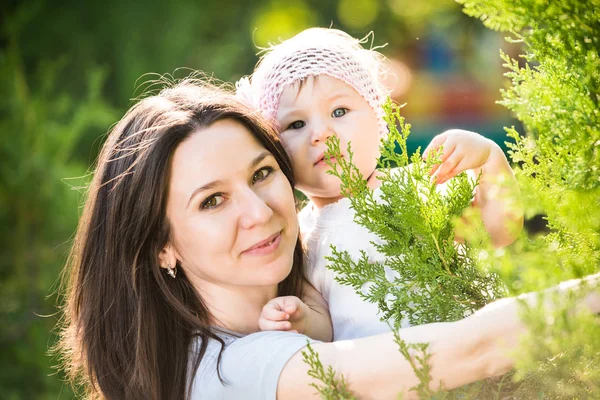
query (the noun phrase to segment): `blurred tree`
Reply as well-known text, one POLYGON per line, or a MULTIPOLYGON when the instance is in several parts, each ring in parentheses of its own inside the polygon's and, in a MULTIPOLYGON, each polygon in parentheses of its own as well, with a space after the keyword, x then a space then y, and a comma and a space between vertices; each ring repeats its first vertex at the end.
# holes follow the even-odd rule
MULTIPOLYGON (((4 94, 0 99, 0 131, 3 135, 0 151, 0 225, 4 227, 0 234, 3 245, 0 255, 0 313, 2 320, 0 331, 0 386, 3 398, 9 399, 34 398, 55 398, 61 390, 61 381, 52 375, 51 361, 46 355, 48 346, 54 339, 47 335, 56 322, 56 318, 44 317, 56 313, 53 297, 48 298, 62 266, 67 248, 67 241, 77 221, 77 192, 71 190, 62 178, 84 176, 87 163, 72 157, 82 136, 91 130, 104 129, 116 118, 116 112, 101 99, 101 89, 106 73, 100 68, 90 68, 87 72, 85 97, 75 99, 60 90, 56 77, 65 69, 65 58, 56 58, 51 61, 39 60, 29 73, 24 65, 18 39, 28 14, 25 10, 19 10, 14 19, 7 20, 3 33, 7 43, 0 53, 0 91, 4 94)), ((81 178, 74 181, 76 185, 85 179, 81 178)))

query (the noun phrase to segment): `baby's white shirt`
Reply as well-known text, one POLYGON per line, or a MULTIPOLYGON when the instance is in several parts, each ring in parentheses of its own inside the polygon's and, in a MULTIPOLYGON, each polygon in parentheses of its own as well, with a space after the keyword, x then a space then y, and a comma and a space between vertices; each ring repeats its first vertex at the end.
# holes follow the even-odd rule
MULTIPOLYGON (((387 323, 380 320, 379 310, 376 304, 362 299, 352 287, 340 284, 334 278, 338 274, 326 267, 329 261, 324 258, 332 254, 331 245, 335 246, 338 251, 347 251, 354 261, 361 256, 360 250, 365 251, 370 261, 377 262, 383 262, 385 257, 377 251, 373 243, 384 243, 381 239, 364 227, 353 221, 355 213, 348 198, 343 198, 335 203, 326 206, 318 210, 311 201, 299 214, 299 221, 302 238, 307 253, 305 269, 307 279, 322 295, 328 304, 333 327, 333 341, 360 338, 391 331, 387 323)), ((379 195, 379 189, 375 189, 375 195, 379 195)))

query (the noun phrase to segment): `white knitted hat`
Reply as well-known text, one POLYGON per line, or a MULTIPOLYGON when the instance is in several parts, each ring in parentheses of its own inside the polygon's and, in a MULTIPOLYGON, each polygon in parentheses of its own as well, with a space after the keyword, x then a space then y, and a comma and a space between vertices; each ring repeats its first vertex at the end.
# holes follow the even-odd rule
POLYGON ((382 70, 381 55, 371 50, 366 50, 361 46, 361 42, 338 30, 318 28, 311 28, 282 43, 271 48, 258 64, 251 79, 245 77, 236 83, 237 95, 243 100, 260 111, 264 116, 273 121, 276 117, 282 92, 290 85, 305 78, 324 74, 343 81, 358 92, 372 108, 378 118, 381 134, 387 134, 387 127, 383 119, 383 103, 385 99, 384 91, 380 83, 380 75, 382 70))

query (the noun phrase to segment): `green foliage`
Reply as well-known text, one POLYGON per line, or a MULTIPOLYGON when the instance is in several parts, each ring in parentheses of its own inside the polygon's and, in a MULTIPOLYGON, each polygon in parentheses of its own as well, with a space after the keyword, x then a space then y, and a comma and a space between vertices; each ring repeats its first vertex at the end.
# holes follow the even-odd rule
POLYGON ((0 254, 0 364, 0 386, 4 399, 56 399, 60 392, 63 398, 72 396, 69 389, 63 386, 52 367, 58 362, 47 357, 48 347, 54 342, 54 336, 48 334, 56 323, 56 297, 53 293, 68 250, 68 238, 72 233, 78 217, 78 193, 70 188, 82 184, 83 178, 67 181, 62 178, 84 176, 89 160, 79 160, 73 157, 83 135, 90 130, 105 132, 109 124, 114 121, 116 113, 101 100, 100 95, 106 72, 97 68, 88 72, 86 96, 76 101, 57 86, 56 76, 64 70, 64 60, 40 62, 34 71, 28 74, 23 64, 22 53, 17 40, 20 28, 14 21, 10 27, 8 45, 0 51, 0 131, 3 135, 0 151, 0 217, 2 250, 0 254))
POLYGON ((399 326, 404 321, 417 325, 426 323, 458 320, 504 294, 497 275, 484 273, 478 269, 473 261, 472 248, 470 244, 458 245, 454 239, 454 222, 471 203, 475 184, 464 172, 448 183, 446 193, 442 193, 431 179, 429 172, 439 158, 439 153, 423 161, 419 149, 409 158, 406 142, 411 127, 401 118, 399 107, 388 101, 385 107, 390 134, 382 147, 382 172, 380 192, 369 190, 359 171, 352 163, 352 150, 348 148, 349 159, 340 157, 339 138, 330 137, 328 154, 339 161, 335 164, 330 163, 330 173, 341 180, 342 193, 349 198, 355 213, 355 221, 383 239, 383 244, 374 244, 378 251, 386 256, 385 263, 376 263, 370 260, 364 252, 358 260, 353 260, 348 253, 332 248, 329 267, 337 273, 336 280, 342 284, 351 286, 367 301, 377 303, 382 313, 382 319, 399 326), (400 150, 395 152, 397 143, 400 150))
MULTIPOLYGON (((334 157, 338 162, 327 161, 331 168, 328 172, 340 179, 342 194, 349 198, 355 213, 355 221, 383 239, 383 244, 372 243, 386 257, 383 263, 372 262, 364 251, 358 260, 354 260, 348 252, 339 252, 333 245, 328 267, 337 273, 335 279, 340 283, 353 287, 362 298, 378 304, 383 320, 398 328, 406 322, 412 325, 459 320, 505 294, 499 275, 479 268, 475 260, 487 240, 485 236, 472 241, 477 247, 469 243, 459 244, 455 242, 455 223, 470 206, 476 184, 465 172, 450 180, 443 192, 431 178, 429 172, 438 161, 441 150, 424 160, 418 150, 409 157, 406 141, 411 129, 400 114, 400 107, 388 100, 384 106, 389 135, 381 147, 381 178, 380 194, 367 188, 366 182, 352 162, 353 153, 348 145, 348 159, 341 157, 338 137, 330 137, 325 159, 334 157)), ((395 340, 402 355, 408 360, 420 381, 413 389, 421 398, 452 399, 500 396, 502 386, 490 379, 449 392, 430 390, 430 367, 426 344, 407 344, 395 331, 395 340)), ((477 224, 477 220, 470 220, 471 229, 477 224)))
POLYGON ((343 376, 337 377, 335 372, 331 366, 329 366, 326 371, 317 354, 313 349, 309 343, 304 351, 302 351, 303 360, 310 368, 308 372, 309 376, 317 380, 322 382, 322 384, 310 383, 314 387, 324 400, 353 400, 357 399, 351 393, 343 376))
POLYGON ((509 2, 460 0, 468 14, 482 19, 487 26, 509 32, 511 36, 508 40, 522 42, 524 47, 523 59, 514 59, 502 53, 511 85, 502 91, 503 99, 500 103, 510 109, 523 123, 527 135, 520 135, 513 127, 506 130, 515 143, 509 144, 511 158, 516 164, 516 171, 522 191, 526 216, 543 213, 548 223, 549 233, 535 238, 498 257, 490 257, 488 263, 500 270, 512 293, 542 288, 559 281, 596 272, 600 263, 600 3, 596 0, 582 2, 574 0, 548 3, 531 0, 520 2, 518 7, 509 2))
POLYGON ((518 7, 507 1, 461 1, 467 14, 480 18, 487 26, 509 32, 512 40, 524 43, 523 60, 514 60, 502 52, 502 58, 509 70, 506 75, 511 81, 511 86, 502 91, 503 99, 500 103, 510 109, 524 125, 527 135, 522 137, 513 127, 506 130, 515 143, 509 145, 513 161, 519 165, 517 172, 524 195, 526 214, 541 212, 546 216, 551 233, 543 238, 547 252, 559 258, 563 273, 556 275, 551 268, 543 277, 544 282, 555 282, 566 278, 577 277, 594 272, 600 262, 600 178, 600 0, 583 2, 576 0, 549 3, 532 0, 521 2, 518 7))
POLYGON ((598 361, 600 354, 600 326, 597 316, 584 312, 572 313, 572 305, 577 299, 581 299, 581 294, 570 293, 569 297, 565 298, 547 294, 558 307, 550 316, 537 307, 524 308, 523 313, 531 332, 522 339, 521 349, 525 352, 517 358, 517 370, 515 378, 524 381, 515 392, 517 397, 522 399, 537 398, 562 399, 567 398, 595 399, 600 395, 600 368, 598 361))

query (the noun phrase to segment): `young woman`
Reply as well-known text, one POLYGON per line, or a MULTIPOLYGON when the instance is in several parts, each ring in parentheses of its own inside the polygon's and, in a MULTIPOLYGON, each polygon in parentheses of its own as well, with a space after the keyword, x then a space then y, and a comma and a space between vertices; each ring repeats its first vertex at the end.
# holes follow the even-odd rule
MULTIPOLYGON (((289 161, 272 128, 227 93, 209 85, 186 81, 144 99, 132 107, 111 132, 101 152, 66 273, 68 283, 60 350, 68 374, 87 389, 89 397, 113 399, 305 399, 316 395, 299 351, 311 340, 303 334, 279 331, 260 331, 258 322, 263 306, 276 296, 297 296, 316 306, 323 306, 315 292, 303 279, 301 250, 292 188, 294 183, 289 161)), ((507 371, 514 363, 506 355, 506 348, 513 348, 522 329, 515 299, 505 299, 459 322, 412 327, 399 332, 407 342, 429 342, 433 382, 450 388, 507 371)), ((407 361, 399 354, 391 333, 353 341, 313 344, 323 363, 344 374, 356 396, 380 399, 407 392, 418 381, 407 361)), ((585 301, 597 312, 600 302, 591 296, 585 301)))

